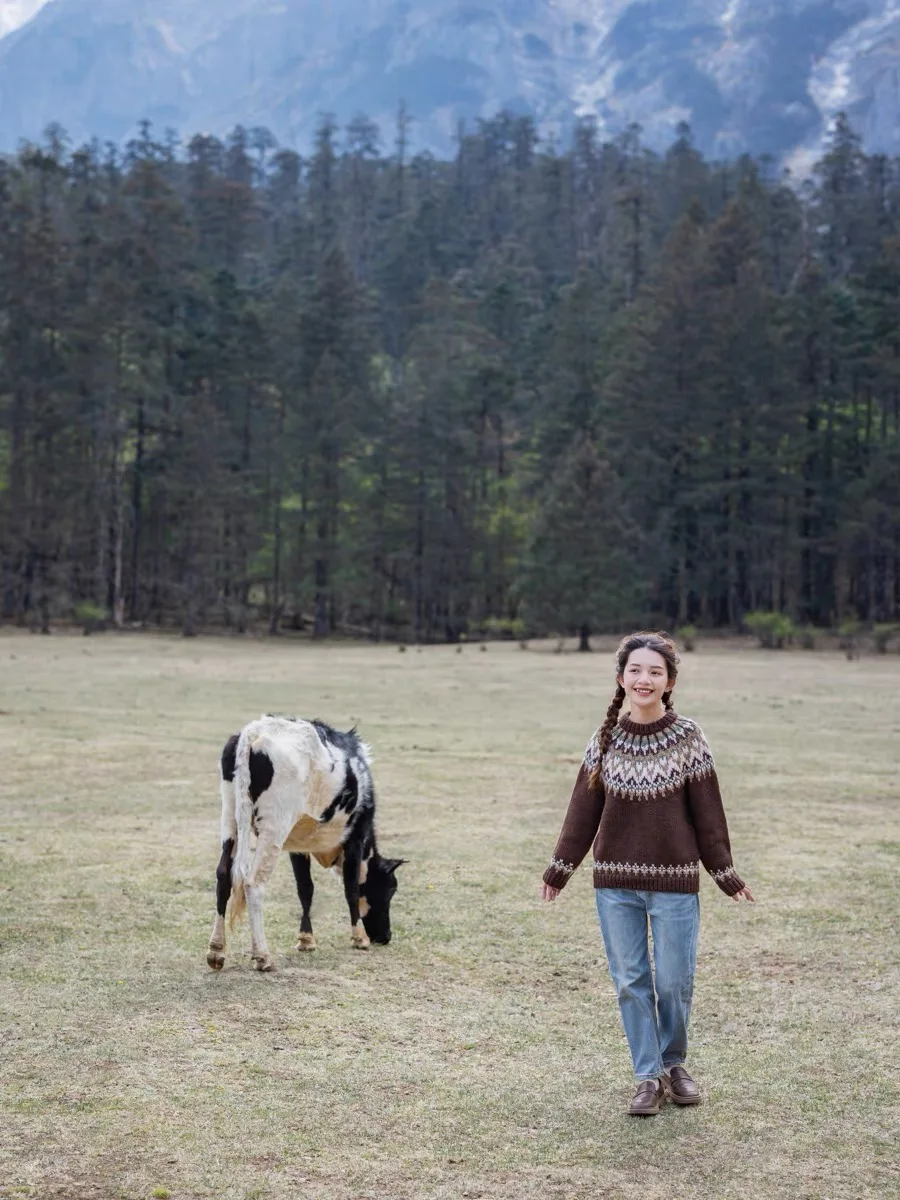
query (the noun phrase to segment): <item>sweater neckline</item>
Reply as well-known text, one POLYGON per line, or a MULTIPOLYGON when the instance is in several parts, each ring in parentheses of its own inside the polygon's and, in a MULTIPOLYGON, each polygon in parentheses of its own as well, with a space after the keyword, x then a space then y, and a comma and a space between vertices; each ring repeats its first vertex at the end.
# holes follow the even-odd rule
POLYGON ((650 723, 639 723, 632 720, 627 716, 622 717, 619 723, 622 729, 631 736, 646 736, 664 731, 672 726, 679 719, 674 711, 668 710, 658 721, 650 723))

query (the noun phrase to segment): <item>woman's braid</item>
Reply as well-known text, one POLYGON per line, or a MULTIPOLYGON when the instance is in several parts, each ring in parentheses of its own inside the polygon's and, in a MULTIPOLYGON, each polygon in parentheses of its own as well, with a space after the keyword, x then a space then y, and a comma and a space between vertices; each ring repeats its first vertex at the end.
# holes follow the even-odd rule
POLYGON ((602 768, 602 760, 609 747, 612 738, 612 734, 618 722, 618 717, 626 696, 624 688, 618 685, 613 699, 608 708, 605 720, 598 731, 598 738, 599 756, 597 764, 592 771, 589 778, 589 783, 592 788, 596 787, 600 779, 602 768))

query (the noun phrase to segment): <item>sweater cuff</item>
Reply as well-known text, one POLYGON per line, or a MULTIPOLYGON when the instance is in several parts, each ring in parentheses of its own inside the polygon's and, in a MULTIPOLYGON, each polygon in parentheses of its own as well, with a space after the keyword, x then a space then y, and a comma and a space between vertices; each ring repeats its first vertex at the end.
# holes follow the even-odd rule
POLYGON ((543 875, 543 882, 554 888, 561 890, 565 887, 575 870, 575 865, 554 857, 550 860, 550 864, 543 875))
POLYGON ((722 869, 709 872, 715 882, 724 893, 731 897, 743 890, 745 884, 731 864, 722 869))

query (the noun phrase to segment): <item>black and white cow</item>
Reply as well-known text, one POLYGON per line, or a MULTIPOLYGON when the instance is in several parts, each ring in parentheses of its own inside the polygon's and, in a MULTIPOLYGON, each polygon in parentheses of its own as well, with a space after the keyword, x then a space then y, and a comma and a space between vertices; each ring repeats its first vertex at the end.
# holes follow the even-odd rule
POLYGON ((341 871, 351 922, 351 944, 358 949, 368 949, 371 941, 386 944, 391 940, 390 903, 397 887, 395 872, 404 860, 382 858, 377 849, 374 826, 375 801, 368 748, 353 730, 344 734, 320 722, 268 714, 251 723, 226 743, 220 761, 222 855, 217 871, 217 912, 206 959, 211 969, 221 970, 224 964, 226 908, 231 897, 231 926, 247 907, 251 934, 251 956, 258 971, 274 969, 263 931, 263 901, 266 883, 282 850, 289 851, 302 909, 297 949, 307 951, 316 948, 310 917, 313 890, 310 857, 341 871), (251 833, 257 838, 251 850, 251 833))

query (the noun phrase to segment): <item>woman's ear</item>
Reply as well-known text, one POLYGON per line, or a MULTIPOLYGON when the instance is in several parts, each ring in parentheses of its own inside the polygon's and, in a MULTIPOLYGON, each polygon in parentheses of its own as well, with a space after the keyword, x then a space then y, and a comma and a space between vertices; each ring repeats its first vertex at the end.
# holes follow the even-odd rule
POLYGON ((616 676, 616 681, 618 686, 624 689, 624 680, 622 675, 618 674, 616 676))

